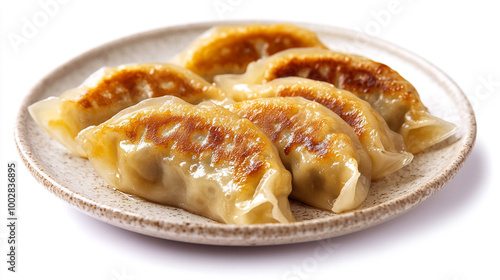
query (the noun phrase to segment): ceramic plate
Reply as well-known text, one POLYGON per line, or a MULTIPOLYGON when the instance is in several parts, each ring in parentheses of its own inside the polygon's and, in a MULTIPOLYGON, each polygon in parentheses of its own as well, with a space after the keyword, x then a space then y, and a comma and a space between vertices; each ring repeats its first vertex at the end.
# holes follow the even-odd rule
MULTIPOLYGON (((166 239, 205 244, 236 245, 260 245, 294 243, 322 239, 350 233, 376 225, 393 218, 409 210, 433 194, 455 175, 469 154, 475 140, 476 128, 473 111, 465 96, 453 81, 438 69, 423 59, 390 43, 349 30, 332 27, 296 23, 317 32, 321 40, 332 49, 364 55, 377 61, 383 62, 396 70, 417 88, 423 101, 435 115, 457 124, 459 130, 452 138, 417 155, 412 163, 403 169, 372 184, 368 199, 357 210, 341 214, 334 214, 291 201, 292 210, 298 221, 290 224, 271 224, 242 226, 221 224, 176 208, 153 203, 113 190, 97 174, 87 160, 74 156, 49 137, 37 126, 28 113, 27 107, 37 101, 50 96, 58 95, 68 89, 76 87, 88 76, 102 66, 114 66, 127 63, 156 62, 166 62, 183 49, 198 35, 220 22, 212 22, 164 28, 127 37, 96 48, 73 59, 52 72, 37 85, 26 98, 20 110, 15 131, 16 142, 22 159, 36 179, 54 194, 90 216, 125 229, 166 239)), ((225 22, 222 24, 241 24, 245 22, 225 22)))

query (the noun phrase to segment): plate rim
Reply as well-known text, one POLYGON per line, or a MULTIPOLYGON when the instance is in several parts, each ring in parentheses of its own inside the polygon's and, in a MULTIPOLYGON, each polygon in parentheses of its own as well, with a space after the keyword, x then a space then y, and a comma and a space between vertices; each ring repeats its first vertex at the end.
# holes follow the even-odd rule
POLYGON ((468 121, 468 126, 464 131, 464 142, 453 162, 425 184, 406 194, 377 205, 336 216, 319 218, 286 224, 231 225, 216 223, 182 222, 162 220, 146 216, 142 216, 98 202, 74 192, 43 171, 43 167, 32 154, 24 139, 27 130, 22 123, 29 115, 27 107, 35 101, 36 93, 41 91, 45 83, 62 75, 70 65, 89 56, 95 55, 107 49, 141 38, 148 38, 159 34, 197 28, 209 28, 216 25, 223 25, 258 23, 268 24, 273 23, 288 23, 306 27, 316 31, 340 33, 344 36, 361 32, 345 28, 304 22, 253 20, 234 20, 232 21, 206 21, 162 27, 129 35, 97 46, 72 58, 50 72, 34 85, 21 103, 14 127, 14 137, 17 149, 21 159, 34 178, 52 193, 82 212, 104 222, 129 230, 166 239, 200 244, 242 246, 287 244, 312 241, 338 236, 368 228, 392 219, 410 210, 432 195, 453 178, 469 156, 476 140, 477 126, 473 109, 465 94, 460 88, 447 74, 425 59, 409 51, 383 39, 371 37, 369 44, 383 45, 399 52, 401 56, 427 66, 423 68, 447 81, 451 87, 446 91, 447 95, 453 94, 454 107, 461 105, 462 120, 468 121), (257 237, 270 232, 279 233, 291 229, 295 235, 285 237, 278 235, 261 240, 257 237), (340 224, 341 221, 348 221, 348 229, 336 228, 333 232, 328 230, 340 224), (319 228, 324 230, 312 235, 304 226, 319 228), (130 227, 132 221, 139 224, 142 228, 130 227), (457 99, 462 102, 456 103, 457 99), (230 240, 226 237, 228 233, 230 240))

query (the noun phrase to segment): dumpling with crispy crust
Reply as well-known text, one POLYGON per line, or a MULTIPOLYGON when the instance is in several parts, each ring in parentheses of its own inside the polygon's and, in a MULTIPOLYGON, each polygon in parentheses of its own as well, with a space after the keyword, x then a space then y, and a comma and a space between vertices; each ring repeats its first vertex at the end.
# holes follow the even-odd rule
POLYGON ((249 63, 286 49, 304 47, 317 47, 326 48, 320 41, 315 33, 302 27, 290 24, 251 24, 247 25, 239 25, 217 26, 207 31, 194 41, 188 47, 185 51, 175 57, 172 61, 196 73, 211 82, 214 75, 231 73, 236 74, 243 73, 249 63))
POLYGON ((289 205, 288 196, 291 191, 291 176, 281 163, 278 152, 267 136, 247 119, 239 117, 225 109, 210 102, 204 102, 198 105, 191 105, 171 95, 147 100, 123 110, 107 121, 97 126, 91 126, 79 133, 77 140, 81 145, 98 174, 109 184, 121 191, 141 197, 154 202, 181 208, 223 223, 234 224, 284 223, 294 221, 289 205))
POLYGON ((372 164, 372 179, 379 179, 400 169, 409 164, 413 160, 413 155, 405 151, 404 143, 401 135, 391 130, 381 116, 367 103, 348 91, 337 89, 332 84, 296 77, 289 77, 285 78, 279 78, 265 84, 242 86, 234 88, 232 92, 232 97, 237 101, 266 97, 276 97, 299 96, 320 103, 334 112, 350 125, 354 130, 363 147, 370 157, 372 164))
POLYGON ((292 174, 292 180, 293 184, 291 197, 306 204, 338 213, 355 209, 366 199, 369 190, 371 178, 371 162, 351 127, 337 115, 327 108, 320 104, 300 97, 277 97, 273 98, 262 98, 238 102, 227 106, 230 111, 250 120, 265 132, 278 149, 282 161, 285 166, 292 174))
POLYGON ((455 125, 432 115, 422 102, 416 89, 398 73, 386 65, 382 64, 361 56, 315 48, 302 48, 283 51, 269 57, 250 64, 245 74, 239 75, 222 75, 215 77, 216 85, 228 91, 243 84, 262 84, 278 78, 296 76, 330 83, 341 89, 347 90, 369 103, 376 110, 380 113, 392 130, 400 133, 403 137, 407 151, 414 154, 442 141, 452 135, 456 129, 455 125))
POLYGON ((51 97, 33 104, 28 108, 31 115, 39 126, 43 129, 52 137, 75 154, 85 157, 85 154, 76 143, 74 139, 79 132, 88 126, 102 123, 123 109, 136 104, 145 99, 167 95, 173 95, 191 103, 197 103, 207 100, 216 100, 223 101, 226 97, 222 91, 195 74, 174 64, 155 63, 157 64, 132 64, 115 67, 108 67, 102 68, 90 76, 78 87, 67 91, 58 97, 51 97))

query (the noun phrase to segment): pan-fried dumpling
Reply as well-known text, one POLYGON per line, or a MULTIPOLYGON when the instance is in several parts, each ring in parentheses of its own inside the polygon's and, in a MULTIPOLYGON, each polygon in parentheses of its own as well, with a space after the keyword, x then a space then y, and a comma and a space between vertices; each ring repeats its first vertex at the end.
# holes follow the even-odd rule
POLYGON ((294 220, 289 205, 288 196, 291 191, 291 175, 283 166, 276 149, 265 134, 247 119, 241 118, 222 107, 209 102, 204 102, 198 105, 191 105, 171 95, 147 100, 123 110, 107 121, 97 126, 92 126, 80 132, 77 138, 95 169, 106 182, 123 192, 136 195, 151 201, 181 208, 217 221, 233 224, 245 224, 289 222, 294 220))
POLYGON ((102 68, 93 74, 78 87, 67 91, 59 97, 53 97, 37 102, 28 108, 31 115, 37 123, 41 127, 51 136, 75 154, 85 157, 85 154, 76 143, 74 139, 79 132, 88 126, 102 123, 123 109, 148 98, 170 95, 177 96, 190 103, 198 103, 205 100, 224 100, 225 96, 222 91, 195 74, 174 64, 132 64, 115 67, 102 68))
POLYGON ((302 47, 317 47, 326 48, 320 41, 315 33, 306 29, 290 24, 252 24, 248 25, 226 26, 214 27, 203 34, 193 42, 190 45, 187 49, 172 60, 173 62, 185 67, 203 77, 209 81, 212 81, 214 75, 231 73, 236 74, 244 73, 248 64, 259 59, 273 54, 286 49, 302 47))
POLYGON ((360 99, 348 91, 336 89, 332 84, 296 77, 289 77, 287 78, 280 78, 261 85, 250 85, 246 87, 242 86, 233 90, 233 99, 238 101, 263 97, 275 97, 298 96, 320 103, 334 112, 350 125, 353 129, 372 162, 372 179, 379 179, 400 169, 408 164, 412 161, 413 157, 411 153, 405 152, 404 142, 402 136, 391 130, 381 116, 366 102, 360 99))
POLYGON ((243 117, 247 118, 264 131, 274 143, 278 149, 282 161, 285 166, 292 174, 292 198, 313 206, 338 213, 357 208, 366 198, 369 190, 371 173, 371 163, 370 159, 362 147, 352 128, 335 113, 318 103, 299 97, 274 97, 249 100, 235 103, 227 106, 229 110, 243 117))
POLYGON ((295 76, 331 83, 340 89, 348 90, 367 102, 381 114, 391 129, 399 133, 403 136, 407 151, 414 154, 442 141, 452 135, 457 127, 453 124, 431 115, 422 102, 415 88, 395 71, 387 66, 360 56, 342 53, 329 50, 314 48, 302 48, 282 51, 272 56, 249 65, 245 74, 239 75, 222 75, 215 77, 216 84, 224 89, 228 90, 241 84, 261 84, 277 78, 295 76))

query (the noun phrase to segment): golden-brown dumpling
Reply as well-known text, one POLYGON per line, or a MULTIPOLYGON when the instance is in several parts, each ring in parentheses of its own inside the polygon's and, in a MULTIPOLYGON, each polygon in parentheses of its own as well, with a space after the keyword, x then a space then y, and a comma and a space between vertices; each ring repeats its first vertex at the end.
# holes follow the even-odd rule
POLYGON ((265 134, 247 119, 241 118, 225 109, 210 102, 204 102, 194 106, 172 96, 167 96, 146 100, 134 106, 125 109, 107 121, 97 126, 92 126, 82 131, 77 137, 77 141, 81 144, 94 168, 106 182, 121 191, 159 203, 182 208, 191 212, 222 222, 233 224, 248 224, 286 222, 294 221, 289 205, 288 196, 291 191, 291 175, 283 166, 276 149, 265 134))
POLYGON ((399 133, 403 136, 407 151, 415 154, 447 138, 454 133, 456 126, 430 114, 428 109, 422 103, 416 89, 395 71, 389 67, 361 56, 314 48, 301 48, 282 51, 269 57, 250 64, 245 74, 239 75, 222 75, 215 77, 216 84, 225 90, 229 90, 242 84, 261 84, 278 78, 294 76, 332 83, 336 88, 347 90, 366 101, 381 114, 391 129, 399 133))
POLYGON ((274 98, 262 98, 238 102, 227 106, 229 110, 253 122, 266 133, 278 149, 282 161, 285 166, 292 174, 293 187, 291 197, 297 200, 316 207, 329 210, 338 213, 356 208, 365 200, 369 190, 371 177, 371 162, 351 127, 337 115, 330 110, 318 103, 299 97, 276 97, 274 98))
POLYGON ((325 47, 319 40, 315 33, 306 29, 290 24, 251 24, 249 25, 223 26, 215 27, 207 31, 193 42, 190 45, 186 50, 174 58, 173 62, 185 67, 203 77, 209 81, 212 81, 214 75, 231 73, 235 74, 243 73, 249 63, 286 49, 302 47, 325 47))
POLYGON ((402 136, 391 130, 381 116, 366 102, 347 91, 335 88, 332 84, 296 77, 289 77, 285 78, 279 78, 265 84, 242 86, 233 89, 232 94, 233 99, 237 101, 248 99, 267 97, 275 97, 298 96, 320 103, 334 112, 350 125, 353 129, 372 162, 372 179, 379 179, 400 169, 408 164, 412 161, 413 157, 411 153, 405 152, 404 144, 402 136))
POLYGON ((37 123, 41 127, 51 136, 75 154, 85 157, 85 154, 76 143, 74 139, 79 132, 88 126, 102 123, 126 107, 136 104, 145 99, 167 95, 173 95, 191 103, 198 103, 205 100, 224 100, 225 96, 223 92, 195 74, 174 64, 133 64, 102 68, 93 74, 78 87, 67 91, 58 97, 53 97, 37 102, 29 107, 29 112, 37 123))

